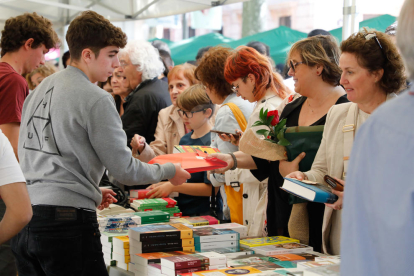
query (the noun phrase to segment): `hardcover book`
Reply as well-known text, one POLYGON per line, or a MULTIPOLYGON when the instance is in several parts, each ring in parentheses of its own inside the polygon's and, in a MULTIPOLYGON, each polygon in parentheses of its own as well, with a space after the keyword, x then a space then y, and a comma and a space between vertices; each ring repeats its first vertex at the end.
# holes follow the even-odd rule
POLYGON ((296 196, 310 201, 322 203, 333 203, 337 201, 338 197, 331 192, 331 188, 325 185, 314 182, 308 181, 300 181, 296 179, 289 178, 285 178, 285 180, 281 189, 282 189, 296 196))
POLYGON ((207 266, 211 263, 209 263, 209 258, 206 257, 198 254, 192 254, 190 255, 175 256, 169 257, 165 257, 161 258, 161 266, 172 270, 177 270, 187 268, 199 267, 203 266, 207 266))
POLYGON ((240 244, 242 247, 251 248, 261 246, 279 244, 288 243, 292 243, 294 242, 299 243, 299 240, 285 237, 281 236, 271 236, 273 237, 251 238, 240 240, 240 244))
POLYGON ((302 244, 298 243, 294 242, 296 243, 291 243, 279 244, 263 246, 258 247, 254 247, 254 251, 258 254, 260 254, 268 256, 291 253, 302 253, 309 252, 313 251, 313 248, 307 245, 302 244))
POLYGON ((175 224, 171 223, 172 224, 167 224, 149 225, 138 227, 130 228, 128 233, 130 237, 139 241, 161 240, 182 239, 193 238, 193 230, 190 228, 179 223, 175 224))
POLYGON ((255 268, 261 271, 272 271, 279 268, 296 268, 296 264, 289 261, 279 261, 274 258, 257 254, 246 256, 242 256, 234 259, 227 262, 227 266, 234 267, 250 266, 255 268))
MULTIPOLYGON (((195 244, 200 243, 212 242, 225 241, 239 241, 240 239, 240 234, 237 232, 233 230, 229 229, 217 229, 210 227, 203 227, 205 228, 201 228, 193 229, 193 235, 195 244)), ((214 247, 209 247, 212 248, 214 247)))

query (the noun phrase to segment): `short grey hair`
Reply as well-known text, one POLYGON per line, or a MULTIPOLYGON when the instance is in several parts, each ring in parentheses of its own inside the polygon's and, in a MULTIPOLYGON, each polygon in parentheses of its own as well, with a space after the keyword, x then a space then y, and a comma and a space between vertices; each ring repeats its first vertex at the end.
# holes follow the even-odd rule
POLYGON ((398 19, 397 41, 397 45, 400 50, 402 57, 404 61, 409 80, 414 80, 414 26, 414 0, 406 0, 403 5, 398 19))
POLYGON ((137 66, 138 71, 142 72, 142 81, 155 78, 162 74, 164 70, 164 66, 161 60, 157 49, 152 46, 149 42, 136 40, 128 42, 124 49, 120 50, 120 55, 127 54, 132 64, 137 66))

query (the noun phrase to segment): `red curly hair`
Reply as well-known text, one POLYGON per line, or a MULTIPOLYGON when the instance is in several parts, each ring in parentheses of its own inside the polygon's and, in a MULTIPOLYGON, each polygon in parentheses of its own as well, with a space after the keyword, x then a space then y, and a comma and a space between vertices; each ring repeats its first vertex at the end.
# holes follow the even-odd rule
POLYGON ((245 82, 245 77, 252 73, 255 77, 255 85, 256 89, 255 98, 256 101, 260 100, 265 94, 268 89, 272 89, 279 97, 283 99, 287 97, 290 92, 283 82, 283 78, 277 73, 273 72, 271 64, 267 57, 261 54, 251 47, 243 46, 239 46, 231 54, 226 61, 224 72, 224 76, 226 80, 230 84, 239 78, 242 78, 245 82))

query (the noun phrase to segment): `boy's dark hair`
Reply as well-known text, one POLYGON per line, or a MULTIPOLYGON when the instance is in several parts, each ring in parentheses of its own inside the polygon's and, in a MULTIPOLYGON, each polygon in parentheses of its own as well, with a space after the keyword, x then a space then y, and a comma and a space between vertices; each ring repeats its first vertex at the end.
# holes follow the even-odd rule
POLYGON ((20 47, 24 45, 28 39, 33 38, 32 48, 38 48, 41 44, 45 45, 46 49, 57 47, 60 41, 55 31, 53 30, 51 21, 43 17, 38 15, 35 13, 28 13, 7 19, 4 28, 1 33, 1 40, 0 44, 1 52, 1 56, 4 56, 6 53, 18 51, 20 47))
POLYGON ((196 62, 200 62, 199 61, 207 51, 211 48, 212 48, 212 46, 208 46, 206 47, 200 48, 198 52, 197 53, 196 58, 196 62))
POLYGON ((263 43, 259 41, 252 41, 245 45, 248 47, 254 48, 256 50, 261 54, 262 54, 266 56, 270 56, 270 47, 264 43, 263 43))
POLYGON ((126 34, 118 27, 116 27, 108 20, 94 11, 86 11, 81 13, 81 15, 75 18, 70 24, 66 35, 66 39, 69 47, 70 55, 72 60, 79 60, 81 57, 82 51, 87 48, 91 49, 97 57, 101 49, 110 46, 115 46, 121 48, 125 47, 127 40, 126 34))
POLYGON ((315 29, 311 31, 310 31, 307 36, 307 37, 311 37, 319 35, 331 35, 328 31, 321 29, 315 29))
POLYGON ((170 54, 167 51, 163 50, 158 50, 159 52, 160 57, 163 63, 165 68, 163 73, 165 77, 166 76, 167 76, 169 72, 169 68, 170 66, 174 66, 174 64, 170 54))
POLYGON ((71 52, 67 51, 63 54, 62 59, 62 63, 65 69, 67 66, 67 62, 70 57, 70 53, 71 52))

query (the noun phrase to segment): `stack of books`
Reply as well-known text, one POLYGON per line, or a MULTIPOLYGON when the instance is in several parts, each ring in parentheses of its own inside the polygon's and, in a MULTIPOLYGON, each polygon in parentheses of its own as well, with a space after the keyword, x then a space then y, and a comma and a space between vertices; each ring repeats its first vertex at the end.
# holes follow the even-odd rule
POLYGON ((239 250, 234 248, 213 248, 215 249, 210 249, 209 252, 215 252, 226 256, 227 260, 233 259, 238 257, 241 256, 251 255, 254 254, 254 251, 250 249, 240 248, 239 250))
POLYGON ((138 199, 133 201, 130 206, 135 210, 139 212, 150 211, 158 210, 159 211, 163 211, 169 213, 171 217, 179 217, 183 216, 179 209, 176 205, 177 204, 176 200, 175 200, 171 198, 154 198, 152 199, 138 199))
POLYGON ((134 227, 145 224, 169 222, 170 218, 170 214, 166 212, 160 211, 149 211, 147 212, 140 212, 120 214, 116 215, 98 216, 99 230, 102 232, 117 233, 127 232, 129 228, 134 227))
POLYGON ((262 246, 254 247, 254 249, 255 253, 260 254, 267 256, 280 255, 280 254, 297 253, 312 252, 313 248, 310 246, 298 243, 285 243, 283 244, 278 244, 262 246))
POLYGON ((130 262, 130 244, 128 236, 120 236, 118 237, 114 237, 113 240, 113 248, 112 259, 117 261, 117 266, 123 269, 128 270, 128 266, 130 262))
POLYGON ((247 230, 248 232, 247 226, 242 225, 237 223, 225 223, 221 224, 212 224, 208 226, 195 226, 195 228, 211 227, 217 229, 231 229, 238 232, 240 235, 240 239, 243 239, 247 237, 247 230))
POLYGON ((241 256, 231 260, 227 261, 227 266, 235 268, 240 267, 246 266, 250 266, 255 268, 263 272, 266 271, 272 271, 276 269, 283 268, 296 268, 296 263, 288 261, 281 261, 271 257, 258 254, 252 254, 254 255, 241 256))
POLYGON ((131 254, 136 254, 166 251, 178 251, 195 252, 193 233, 192 229, 182 224, 172 224, 157 224, 138 227, 130 228, 128 233, 130 240, 131 248, 130 250, 131 254))
POLYGON ((212 249, 219 248, 230 248, 238 251, 240 248, 240 234, 234 230, 228 229, 217 229, 210 227, 206 227, 202 228, 194 229, 193 232, 195 248, 198 252, 207 252, 212 249))
POLYGON ((270 237, 254 238, 249 238, 240 240, 240 246, 251 249, 255 250, 254 248, 256 247, 268 245, 282 244, 287 243, 299 243, 299 240, 285 237, 281 236, 274 236, 270 237))
POLYGON ((171 222, 176 223, 180 223, 187 224, 195 226, 202 226, 215 225, 219 224, 219 220, 211 216, 207 216, 197 216, 191 217, 187 216, 179 218, 173 218, 172 217, 171 222))
POLYGON ((100 234, 102 235, 101 236, 102 252, 103 250, 105 264, 110 265, 112 265, 112 260, 113 260, 112 256, 113 252, 113 238, 116 237, 123 236, 126 234, 122 233, 111 233, 104 232, 100 234))
POLYGON ((209 270, 209 259, 204 256, 196 254, 186 255, 169 257, 161 258, 161 274, 169 276, 176 276, 179 274, 188 273, 206 270, 209 270))
POLYGON ((134 267, 133 271, 135 274, 135 276, 145 276, 149 275, 148 271, 151 270, 154 272, 158 266, 150 266, 153 264, 159 265, 159 269, 161 269, 160 263, 162 257, 166 257, 186 255, 191 254, 187 252, 177 251, 173 251, 171 252, 156 252, 152 253, 132 254, 131 257, 131 262, 134 263, 134 267))

